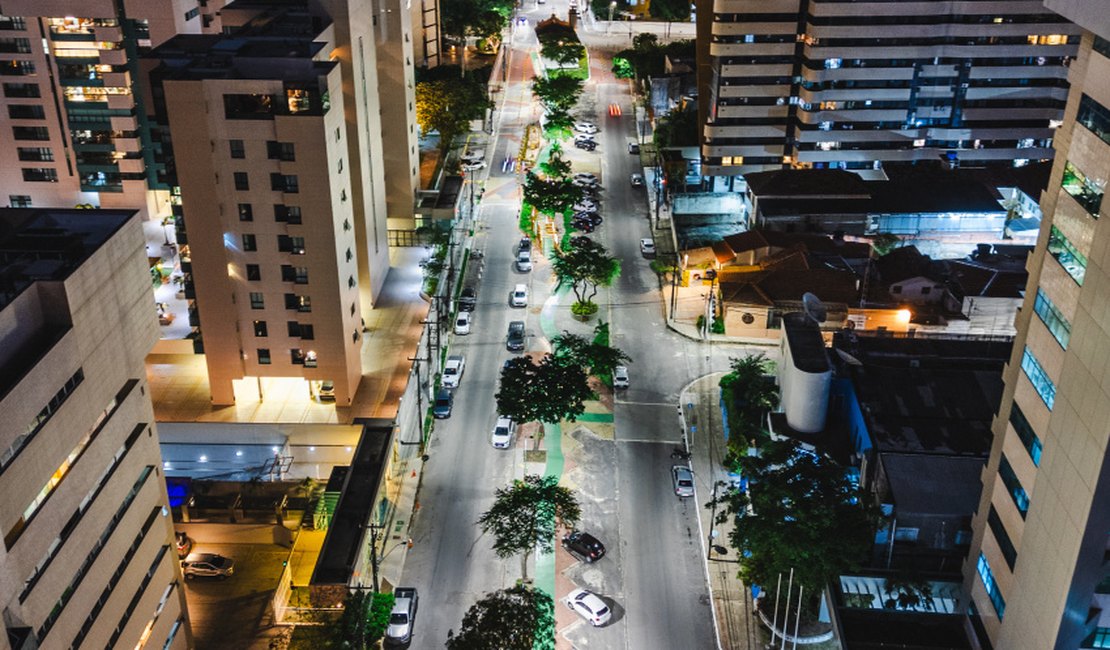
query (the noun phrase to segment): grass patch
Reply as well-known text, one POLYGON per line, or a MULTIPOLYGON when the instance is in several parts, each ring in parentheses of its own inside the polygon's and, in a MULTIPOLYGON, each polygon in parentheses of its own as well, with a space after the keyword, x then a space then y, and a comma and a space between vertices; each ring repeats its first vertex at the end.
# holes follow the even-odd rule
POLYGON ((428 276, 424 281, 422 291, 425 295, 434 296, 438 287, 439 280, 438 276, 428 276))
POLYGON ((528 203, 522 201, 522 207, 519 222, 519 227, 522 232, 531 237, 533 233, 533 220, 532 222, 533 207, 528 203))
POLYGON ((559 68, 548 70, 547 75, 549 78, 560 77, 569 77, 579 79, 583 81, 589 79, 589 56, 584 49, 577 66, 573 68, 559 68))

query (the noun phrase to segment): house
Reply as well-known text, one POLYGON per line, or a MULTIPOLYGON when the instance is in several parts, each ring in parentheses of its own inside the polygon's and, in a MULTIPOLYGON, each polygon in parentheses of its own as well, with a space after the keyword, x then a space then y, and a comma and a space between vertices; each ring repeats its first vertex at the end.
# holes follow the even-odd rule
POLYGON ((896 249, 876 260, 875 267, 890 299, 913 305, 939 305, 945 297, 945 284, 941 275, 944 267, 934 264, 930 257, 921 253, 916 246, 911 245, 896 249))

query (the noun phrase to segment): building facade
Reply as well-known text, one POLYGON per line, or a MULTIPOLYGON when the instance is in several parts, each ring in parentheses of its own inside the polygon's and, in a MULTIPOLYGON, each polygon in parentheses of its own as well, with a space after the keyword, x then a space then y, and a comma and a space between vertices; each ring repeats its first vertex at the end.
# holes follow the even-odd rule
POLYGON ((361 377, 362 317, 389 268, 384 213, 373 204, 384 202, 381 179, 366 179, 366 134, 358 130, 360 110, 348 110, 348 101, 362 101, 363 92, 345 92, 341 62, 334 60, 340 31, 326 15, 289 7, 277 13, 262 13, 246 21, 232 36, 178 36, 152 52, 151 91, 159 122, 169 124, 175 184, 180 188, 179 242, 182 246, 186 292, 194 291, 214 404, 234 404, 234 381, 250 377, 295 377, 311 382, 333 382, 337 404, 349 405, 361 377))
POLYGON ((1042 197, 1043 220, 1037 246, 1027 266, 1030 277, 1017 323, 1018 335, 1006 375, 1006 389, 994 426, 995 437, 974 527, 976 531, 964 572, 973 622, 979 634, 997 649, 1097 648, 1110 646, 1110 574, 1106 560, 1110 546, 1110 456, 1106 453, 1110 434, 1110 388, 1106 383, 1110 313, 1110 233, 1103 193, 1110 170, 1110 20, 1103 2, 1081 0, 1047 0, 1046 5, 1085 28, 1078 57, 1068 70, 1071 89, 1063 125, 1055 139, 1056 157, 1048 188, 1042 197))
POLYGON ((943 159, 950 164, 1015 164, 1052 157, 1051 141, 1067 97, 1067 64, 1077 52, 1079 29, 1043 6, 1040 0, 939 2, 798 0, 701 0, 698 4, 699 94, 703 99, 703 175, 718 177, 719 188, 731 186, 730 178, 750 172, 791 166, 860 169, 943 159))
POLYGON ((143 358, 158 339, 139 218, 131 211, 0 209, 0 347, 0 498, 0 525, 4 538, 0 553, 0 648, 137 647, 180 649, 192 646, 143 358))

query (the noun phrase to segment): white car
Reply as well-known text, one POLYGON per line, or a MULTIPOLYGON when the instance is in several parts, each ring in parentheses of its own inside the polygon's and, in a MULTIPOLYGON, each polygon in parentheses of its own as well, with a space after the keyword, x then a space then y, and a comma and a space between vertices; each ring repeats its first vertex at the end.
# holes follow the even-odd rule
POLYGON ((465 358, 461 355, 452 355, 448 357, 444 368, 441 382, 443 387, 450 388, 457 388, 465 369, 465 358))
POLYGON ((518 252, 515 262, 516 269, 520 272, 528 272, 532 270, 532 265, 531 252, 522 250, 518 252))
POLYGON ((613 373, 613 387, 617 389, 624 389, 628 388, 630 384, 629 379, 628 368, 625 366, 615 366, 613 373))
POLYGON ((586 188, 594 188, 598 187, 599 183, 596 179, 576 178, 572 180, 572 184, 579 187, 586 188))
POLYGON ((611 610, 599 596, 585 589, 574 589, 564 600, 565 605, 588 621, 595 627, 603 625, 611 620, 611 610))
POLYGON ((596 144, 596 140, 593 134, 580 133, 574 136, 574 142, 592 142, 596 144))
POLYGON ((491 435, 491 443, 494 448, 499 449, 507 449, 511 446, 516 424, 509 418, 504 416, 499 416, 491 435))
POLYGON ((595 202, 588 199, 584 199, 579 202, 572 205, 574 212, 594 212, 598 210, 598 204, 595 202))
POLYGON ((472 319, 471 312, 461 311, 457 315, 454 329, 455 335, 468 335, 470 332, 472 319))
POLYGON ((484 150, 478 149, 471 149, 460 156, 460 160, 465 163, 473 163, 483 161, 485 156, 484 150))
POLYGON ((580 172, 574 174, 573 178, 576 180, 582 179, 581 180, 597 181, 597 176, 592 173, 580 172))
POLYGON ((526 284, 516 284, 510 296, 510 306, 520 308, 527 307, 528 299, 528 290, 526 284))
POLYGON ((693 473, 687 466, 679 465, 674 465, 672 468, 672 476, 675 494, 679 497, 690 497, 694 496, 694 490, 693 473))
POLYGON ((486 167, 485 161, 480 160, 473 162, 464 162, 462 168, 466 171, 476 171, 486 167))
POLYGON ((642 254, 646 256, 654 255, 656 251, 654 243, 652 239, 648 238, 644 238, 640 240, 640 249, 642 254))
POLYGON ((598 133, 598 129, 596 125, 592 123, 586 122, 578 122, 574 124, 574 130, 582 133, 589 134, 594 134, 598 133))

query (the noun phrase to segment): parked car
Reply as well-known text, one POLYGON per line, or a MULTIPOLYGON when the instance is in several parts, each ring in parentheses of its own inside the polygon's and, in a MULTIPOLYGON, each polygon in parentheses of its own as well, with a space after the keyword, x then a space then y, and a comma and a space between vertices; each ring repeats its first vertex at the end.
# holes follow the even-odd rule
POLYGON ((672 476, 675 494, 680 497, 690 497, 694 496, 694 491, 693 474, 689 467, 682 465, 674 465, 672 468, 672 476))
POLYGON ((531 251, 523 250, 518 252, 515 264, 517 270, 521 272, 528 272, 532 270, 531 251))
POLYGON ((191 579, 198 576, 205 577, 216 577, 222 579, 226 579, 234 574, 234 560, 217 554, 209 553, 189 553, 181 563, 184 579, 191 579))
POLYGON ((645 256, 652 256, 656 253, 654 242, 651 238, 644 238, 640 240, 640 247, 641 253, 645 256))
POLYGON ((510 306, 518 308, 526 307, 528 302, 528 290, 526 284, 516 284, 510 295, 510 306))
POLYGON ((573 220, 571 224, 572 228, 583 233, 589 234, 593 232, 596 228, 590 221, 579 219, 577 220, 573 220))
POLYGON ((325 380, 320 385, 317 395, 320 401, 335 401, 335 393, 334 382, 331 380, 325 380))
POLYGON ((503 416, 498 416, 496 423, 491 435, 491 443, 494 448, 501 449, 506 449, 510 448, 515 430, 515 425, 511 418, 503 416))
POLYGON ((393 608, 391 611, 384 639, 389 643, 405 644, 411 641, 418 604, 418 594, 415 587, 399 587, 394 589, 393 595, 395 599, 393 608))
POLYGON ((577 140, 573 143, 575 147, 583 150, 593 152, 597 147, 598 146, 596 142, 592 140, 577 140))
POLYGON ((462 355, 452 355, 448 357, 444 368, 441 382, 444 387, 451 388, 456 388, 458 387, 465 369, 465 357, 462 355))
POLYGON ((506 339, 506 348, 510 351, 516 352, 524 350, 525 344, 525 325, 524 321, 511 321, 508 327, 508 331, 506 339))
POLYGON ((453 398, 449 389, 445 388, 441 388, 437 391, 433 405, 433 416, 437 419, 444 419, 450 417, 453 405, 453 398))
POLYGON ((599 207, 598 203, 590 199, 584 198, 571 206, 575 212, 593 212, 597 211, 599 207))
POLYGON ((640 154, 640 144, 632 142, 628 144, 628 152, 631 154, 640 154))
POLYGON ((574 124, 574 130, 581 133, 590 134, 594 134, 598 133, 598 128, 595 124, 588 122, 578 122, 574 124))
POLYGON ((613 387, 619 389, 624 389, 628 388, 630 384, 629 379, 628 368, 625 366, 615 366, 613 373, 613 387))
POLYGON ((595 179, 576 178, 572 180, 572 184, 579 187, 586 188, 595 188, 599 186, 599 182, 595 179))
POLYGON ((523 237, 519 242, 517 248, 518 252, 521 251, 530 251, 532 247, 532 242, 531 238, 527 237, 523 237))
POLYGON ((573 178, 576 180, 597 181, 598 179, 596 175, 592 173, 582 172, 573 174, 573 178))
POLYGON ((175 531, 175 539, 176 547, 179 559, 183 559, 189 555, 193 546, 193 541, 185 532, 175 531))
POLYGON ((470 149, 460 156, 460 160, 464 163, 472 163, 484 160, 485 154, 484 150, 478 149, 470 149))
POLYGON ((458 309, 461 311, 473 311, 476 305, 476 290, 472 287, 467 287, 462 290, 458 300, 458 309))
POLYGON ((605 547, 597 538, 587 532, 575 530, 565 535, 562 540, 562 545, 567 551, 581 560, 588 563, 594 562, 602 558, 605 554, 605 547))
POLYGON ((472 317, 471 312, 465 311, 460 311, 457 315, 454 330, 455 334, 460 335, 468 335, 470 332, 472 317))
POLYGON ((482 160, 471 162, 465 162, 461 165, 464 171, 476 171, 486 167, 486 163, 482 160))
POLYGON ((579 133, 574 136, 574 142, 587 141, 596 143, 596 139, 593 134, 585 133, 579 133))
POLYGON ((640 173, 633 173, 630 178, 630 182, 633 187, 643 187, 645 184, 643 175, 640 173))
POLYGON ((564 600, 565 605, 596 627, 603 625, 611 619, 611 612, 609 608, 599 596, 585 589, 574 589, 564 600))
POLYGON ((586 211, 574 213, 572 219, 586 221, 595 226, 597 226, 603 223, 603 218, 597 212, 591 211, 586 211))

